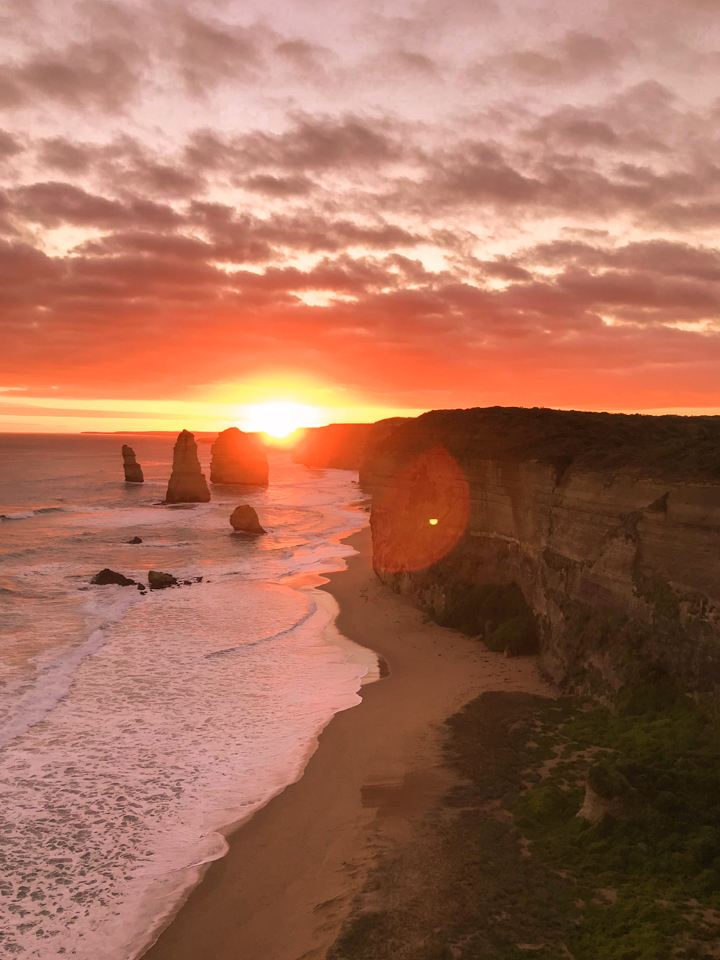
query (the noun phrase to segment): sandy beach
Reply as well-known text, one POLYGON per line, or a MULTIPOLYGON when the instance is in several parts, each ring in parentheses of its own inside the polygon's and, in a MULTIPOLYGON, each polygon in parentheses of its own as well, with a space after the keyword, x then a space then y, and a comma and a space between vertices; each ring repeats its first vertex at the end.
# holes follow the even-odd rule
POLYGON ((553 694, 538 674, 535 657, 508 658, 487 651, 481 643, 432 623, 405 598, 394 594, 378 582, 371 569, 370 532, 367 528, 348 540, 360 552, 348 560, 347 570, 330 575, 324 588, 336 598, 340 609, 336 626, 346 637, 376 652, 387 663, 387 677, 361 688, 362 704, 335 716, 322 733, 301 778, 268 803, 229 838, 229 854, 215 862, 155 944, 144 955, 147 960, 321 960, 335 940, 376 856, 386 843, 407 835, 413 821, 422 816, 450 784, 450 774, 440 762, 441 723, 468 701, 489 690, 553 694))

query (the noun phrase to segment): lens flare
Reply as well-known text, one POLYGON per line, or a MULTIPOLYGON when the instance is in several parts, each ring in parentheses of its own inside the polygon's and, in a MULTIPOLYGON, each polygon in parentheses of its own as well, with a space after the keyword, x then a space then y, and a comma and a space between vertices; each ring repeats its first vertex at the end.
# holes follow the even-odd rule
POLYGON ((470 494, 468 481, 458 461, 443 447, 438 446, 406 457, 389 471, 388 482, 374 497, 373 507, 374 523, 379 535, 374 540, 374 562, 376 569, 399 573, 425 569, 447 556, 465 533, 470 511, 470 494), (391 534, 384 538, 378 531, 387 531, 391 534))

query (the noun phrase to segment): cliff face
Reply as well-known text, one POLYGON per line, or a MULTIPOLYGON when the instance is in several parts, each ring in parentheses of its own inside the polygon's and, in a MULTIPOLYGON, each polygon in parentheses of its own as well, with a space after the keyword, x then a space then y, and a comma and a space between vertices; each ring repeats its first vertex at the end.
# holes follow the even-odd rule
POLYGON ((193 434, 184 429, 178 436, 174 449, 172 473, 169 481, 165 501, 166 504, 207 502, 211 499, 206 480, 202 472, 197 453, 197 446, 193 434))
POLYGON ((358 470, 362 454, 372 425, 364 422, 354 424, 332 424, 315 428, 307 428, 295 447, 292 454, 294 460, 309 467, 332 468, 350 470, 358 470))
POLYGON ((144 477, 141 467, 137 462, 134 450, 129 445, 122 445, 122 451, 124 472, 125 482, 140 483, 144 482, 144 477))
POLYGON ((484 636, 489 645, 518 652, 538 646, 545 670, 557 681, 581 690, 617 689, 636 674, 651 667, 670 672, 686 689, 710 696, 720 689, 720 418, 649 417, 495 408, 484 410, 432 412, 399 427, 375 452, 375 493, 371 518, 375 568, 381 579, 414 596, 437 620, 484 636))
POLYGON ((375 451, 378 445, 388 437, 399 423, 404 422, 404 418, 390 418, 373 423, 347 424, 333 424, 316 428, 308 428, 293 451, 293 459, 309 467, 325 467, 352 470, 358 470, 360 482, 363 487, 371 487, 375 451))
POLYGON ((210 479, 212 483, 253 485, 258 486, 267 486, 269 477, 268 460, 266 454, 253 437, 234 426, 220 433, 211 448, 212 459, 210 479))

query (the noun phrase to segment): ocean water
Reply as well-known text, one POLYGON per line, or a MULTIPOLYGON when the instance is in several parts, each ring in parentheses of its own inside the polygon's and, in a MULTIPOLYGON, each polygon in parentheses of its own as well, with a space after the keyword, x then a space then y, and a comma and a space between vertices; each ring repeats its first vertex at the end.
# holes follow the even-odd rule
MULTIPOLYGON (((378 675, 375 655, 341 638, 334 628, 335 600, 312 585, 318 574, 339 569, 352 550, 339 539, 367 523, 354 473, 339 470, 311 471, 282 454, 271 456, 271 484, 267 490, 213 486, 211 504, 161 506, 172 458, 172 439, 133 437, 131 441, 145 473, 144 485, 124 484, 119 437, 0 435, 0 957, 129 960, 140 957, 162 924, 209 864, 228 849, 222 831, 250 814, 300 775, 322 728, 336 712, 357 704, 359 684, 378 675), (92 575, 106 566, 144 582, 150 568, 203 582, 142 595, 135 587, 89 585, 92 575), (252 503, 269 534, 257 539, 233 533, 227 519, 238 502, 252 503), (140 535, 140 546, 126 541, 140 535)), ((209 444, 198 449, 208 476, 209 444)))

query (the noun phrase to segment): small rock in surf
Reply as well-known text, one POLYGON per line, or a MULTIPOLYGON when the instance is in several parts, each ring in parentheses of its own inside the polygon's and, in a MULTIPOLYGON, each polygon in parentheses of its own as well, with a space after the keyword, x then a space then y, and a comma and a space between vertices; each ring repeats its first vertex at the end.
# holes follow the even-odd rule
POLYGON ((91 579, 91 583, 97 585, 103 585, 114 584, 122 586, 133 586, 137 585, 136 581, 126 577, 119 573, 108 568, 104 568, 91 579))
POLYGON ((176 586, 178 583, 177 579, 173 576, 171 574, 159 571, 151 570, 148 574, 148 579, 151 589, 162 589, 173 586, 176 586))

